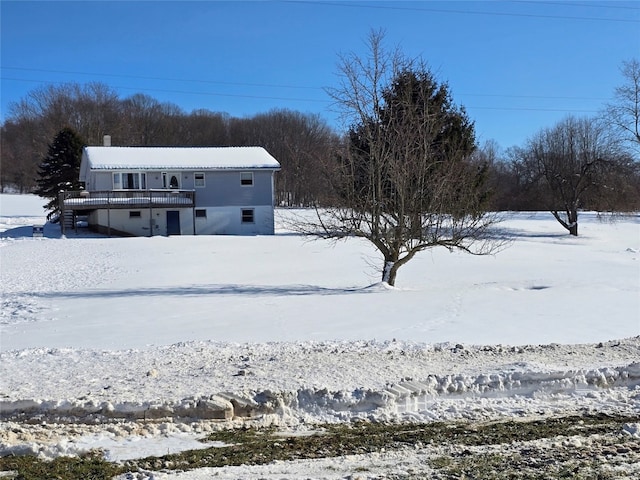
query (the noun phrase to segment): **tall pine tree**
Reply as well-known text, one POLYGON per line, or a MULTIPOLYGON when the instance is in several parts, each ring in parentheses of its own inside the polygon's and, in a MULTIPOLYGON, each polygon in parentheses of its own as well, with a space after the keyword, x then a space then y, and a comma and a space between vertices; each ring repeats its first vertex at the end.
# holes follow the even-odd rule
POLYGON ((79 180, 80 163, 84 142, 73 129, 66 127, 58 132, 49 146, 47 155, 39 165, 36 194, 50 201, 44 206, 49 212, 46 218, 50 220, 60 215, 59 196, 60 191, 77 190, 81 189, 82 185, 79 180))

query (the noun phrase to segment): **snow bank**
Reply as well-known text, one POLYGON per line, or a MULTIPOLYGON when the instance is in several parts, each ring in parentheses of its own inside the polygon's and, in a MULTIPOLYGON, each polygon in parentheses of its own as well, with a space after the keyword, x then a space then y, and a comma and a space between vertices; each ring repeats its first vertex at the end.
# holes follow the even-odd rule
POLYGON ((283 344, 236 345, 207 342, 184 343, 141 351, 111 351, 38 349, 2 353, 3 398, 0 407, 7 422, 0 431, 0 454, 34 452, 44 457, 86 449, 99 444, 109 452, 114 442, 132 444, 140 438, 171 437, 177 432, 193 439, 224 421, 293 428, 361 419, 377 421, 422 421, 460 419, 484 420, 512 416, 600 413, 631 415, 640 413, 640 361, 640 337, 598 344, 530 346, 497 346, 427 345, 404 342, 339 342, 283 344), (76 428, 75 441, 37 441, 15 434, 15 423, 27 420, 56 424, 67 422, 107 426, 107 434, 76 428), (135 420, 145 420, 145 433, 136 432, 135 420), (65 371, 65 376, 54 375, 55 371, 65 371), (27 371, 31 382, 22 381, 27 371))

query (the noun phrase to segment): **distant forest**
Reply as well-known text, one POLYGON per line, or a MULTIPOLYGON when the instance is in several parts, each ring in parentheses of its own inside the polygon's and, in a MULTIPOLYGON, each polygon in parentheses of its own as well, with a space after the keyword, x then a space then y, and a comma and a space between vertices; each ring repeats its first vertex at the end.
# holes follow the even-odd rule
POLYGON ((225 113, 198 110, 188 113, 172 103, 161 103, 148 95, 138 94, 122 99, 112 88, 100 83, 68 84, 50 86, 32 91, 26 98, 12 105, 9 116, 1 128, 1 160, 0 185, 3 192, 12 189, 25 193, 35 190, 38 166, 47 153, 48 146, 61 129, 69 127, 76 131, 87 145, 102 145, 104 136, 110 134, 113 146, 262 146, 281 163, 282 169, 277 175, 277 204, 285 206, 308 206, 322 197, 320 166, 337 148, 339 137, 319 116, 286 110, 276 110, 246 118, 234 118, 225 113))
MULTIPOLYGON (((174 104, 160 102, 150 96, 138 93, 123 99, 110 87, 101 83, 78 84, 70 83, 39 88, 12 105, 0 132, 0 191, 33 192, 36 186, 38 167, 47 153, 48 146, 61 129, 69 127, 76 131, 87 145, 102 145, 104 135, 110 135, 113 146, 262 146, 281 163, 281 171, 276 174, 276 205, 283 207, 306 207, 331 204, 337 200, 331 193, 331 178, 333 167, 348 147, 349 132, 337 132, 320 115, 283 109, 278 109, 244 118, 232 117, 226 113, 198 110, 187 113, 174 104)), ((516 210, 547 210, 537 182, 533 181, 522 160, 526 148, 502 151, 496 143, 491 141, 477 147, 470 160, 485 165, 492 194, 490 208, 497 211, 516 210)), ((633 168, 628 169, 611 186, 618 194, 604 200, 601 196, 582 199, 581 208, 591 210, 640 211, 640 173, 636 162, 631 162, 633 168)))

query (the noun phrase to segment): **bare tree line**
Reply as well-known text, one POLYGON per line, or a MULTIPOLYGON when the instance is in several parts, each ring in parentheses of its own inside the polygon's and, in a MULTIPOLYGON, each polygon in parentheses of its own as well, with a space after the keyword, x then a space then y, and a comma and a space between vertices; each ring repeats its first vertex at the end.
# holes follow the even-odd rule
POLYGON ((578 235, 578 210, 590 210, 613 213, 640 211, 640 60, 631 58, 620 65, 621 83, 614 91, 612 100, 605 105, 598 116, 578 118, 570 115, 555 124, 534 132, 525 144, 503 151, 493 142, 486 143, 475 154, 490 163, 494 195, 492 205, 495 210, 549 210, 569 233, 578 235))
POLYGON ((23 193, 34 191, 38 175, 38 166, 46 154, 48 146, 59 131, 65 128, 72 128, 87 145, 102 145, 104 135, 110 135, 115 146, 263 146, 281 163, 282 169, 276 177, 276 203, 281 206, 310 206, 323 197, 325 190, 320 166, 327 162, 339 141, 338 135, 317 114, 308 114, 287 110, 275 110, 248 118, 234 118, 225 113, 197 110, 187 113, 172 103, 162 103, 147 95, 136 94, 122 100, 112 88, 100 83, 79 84, 72 83, 44 87, 30 92, 27 97, 12 105, 7 119, 1 127, 1 155, 0 186, 3 192, 9 187, 23 193))
MULTIPOLYGON (((188 113, 172 103, 162 103, 147 95, 138 93, 123 99, 110 87, 101 83, 78 84, 70 83, 37 88, 12 106, 0 132, 0 189, 31 193, 36 187, 38 167, 55 135, 65 127, 73 128, 87 145, 101 145, 105 134, 111 135, 114 146, 235 146, 258 145, 265 147, 283 166, 276 178, 276 203, 280 206, 334 205, 341 201, 334 175, 340 172, 341 159, 351 143, 350 133, 338 133, 318 115, 287 110, 275 110, 245 118, 234 118, 225 113, 199 109, 188 113)), ((532 134, 526 144, 504 150, 493 141, 475 147, 470 154, 476 165, 484 165, 489 192, 487 207, 496 211, 517 210, 549 210, 566 227, 574 226, 576 210, 621 211, 640 211, 640 169, 638 165, 640 112, 640 63, 634 59, 621 65, 622 81, 614 93, 614 101, 604 107, 601 115, 594 118, 568 118, 532 134)), ((410 124, 405 130, 410 133, 416 130, 410 124)))

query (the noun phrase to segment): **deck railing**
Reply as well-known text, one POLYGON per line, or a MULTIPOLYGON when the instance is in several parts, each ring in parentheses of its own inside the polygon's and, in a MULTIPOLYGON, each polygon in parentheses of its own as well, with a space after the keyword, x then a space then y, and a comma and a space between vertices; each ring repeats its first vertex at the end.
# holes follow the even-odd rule
POLYGON ((147 208, 186 208, 195 206, 195 192, 188 190, 122 190, 120 191, 65 191, 60 193, 59 202, 61 210, 89 210, 101 208, 116 209, 147 208))

